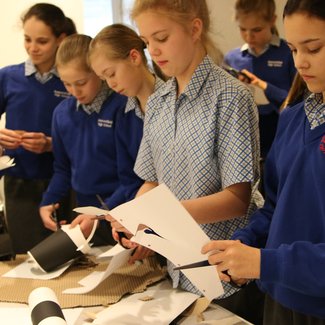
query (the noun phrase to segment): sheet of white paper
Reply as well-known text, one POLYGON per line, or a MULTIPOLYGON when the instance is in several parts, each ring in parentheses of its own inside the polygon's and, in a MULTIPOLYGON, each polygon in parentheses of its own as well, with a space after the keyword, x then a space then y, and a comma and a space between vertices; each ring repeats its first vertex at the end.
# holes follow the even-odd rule
POLYGON ((257 105, 264 105, 269 104, 269 101, 265 95, 265 92, 260 88, 256 86, 252 85, 248 85, 249 89, 252 91, 255 101, 257 105))
POLYGON ((4 155, 6 156, 1 156, 0 159, 0 170, 2 170, 10 167, 15 166, 14 158, 8 157, 10 156, 4 155))
MULTIPOLYGON (((158 236, 151 233, 146 234, 144 230, 137 233, 132 240, 136 241, 140 244, 152 249, 158 252, 170 260, 176 265, 183 265, 208 259, 206 255, 201 254, 201 249, 210 239, 176 198, 166 185, 162 184, 141 196, 127 203, 121 205, 110 211, 110 214, 120 222, 125 227, 135 234, 139 224, 143 224, 151 228, 158 236)), ((184 274, 189 277, 190 281, 209 299, 211 300, 223 294, 223 288, 216 271, 214 267, 205 267, 196 269, 184 270, 184 274)))
POLYGON ((202 314, 205 321, 199 322, 196 315, 192 315, 183 319, 179 321, 178 325, 210 325, 208 324, 215 325, 242 325, 249 324, 254 325, 247 321, 227 310, 215 304, 211 304, 202 314))
MULTIPOLYGON (((0 310, 0 314, 1 324, 20 325, 32 325, 31 314, 28 306, 24 305, 20 307, 3 307, 1 306, 0 310)), ((75 308, 71 309, 63 309, 62 311, 67 322, 67 324, 76 324, 76 322, 80 316, 84 309, 82 308, 75 308)))
MULTIPOLYGON (((208 259, 206 255, 201 254, 201 249, 203 245, 209 242, 209 238, 167 187, 166 185, 162 184, 141 196, 133 200, 119 206, 110 211, 110 215, 116 219, 127 229, 132 233, 136 234, 132 240, 136 241, 140 244, 150 248, 160 253, 170 260, 176 265, 183 265, 208 259), (147 234, 143 231, 137 232, 140 224, 148 226, 159 236, 152 234, 147 234)), ((219 296, 224 292, 216 271, 213 267, 205 267, 194 270, 184 270, 184 274, 190 277, 191 282, 209 299, 211 300, 219 296)), ((90 209, 90 214, 94 214, 90 209)))
POLYGON ((109 276, 114 273, 117 269, 126 264, 129 259, 132 250, 123 249, 123 251, 120 251, 118 254, 114 255, 108 266, 106 270, 101 272, 95 271, 91 273, 87 276, 79 281, 80 287, 67 289, 62 292, 68 294, 83 294, 89 292, 95 288, 103 281, 109 276))
POLYGON ((52 279, 58 277, 71 265, 73 261, 71 261, 65 264, 59 268, 51 272, 44 272, 30 260, 26 260, 11 270, 6 273, 2 275, 3 277, 18 278, 27 278, 41 280, 47 280, 52 279))
POLYGON ((84 206, 86 207, 78 207, 72 210, 74 211, 81 214, 91 215, 95 216, 96 215, 98 216, 110 214, 108 210, 101 209, 96 207, 88 206, 84 206))
POLYGON ((110 306, 104 310, 98 313, 96 318, 93 324, 99 324, 130 325, 134 324, 149 325, 164 325, 168 324, 180 314, 198 298, 198 296, 188 292, 172 289, 171 284, 167 281, 165 281, 149 288, 144 293, 133 294, 124 298, 116 304, 110 306), (146 301, 140 300, 147 297, 153 298, 152 300, 146 301))
POLYGON ((121 246, 122 245, 117 244, 116 245, 109 249, 104 252, 103 252, 96 257, 99 259, 101 258, 112 257, 126 250, 121 246))
MULTIPOLYGON (((153 250, 166 257, 176 266, 186 265, 194 261, 198 262, 207 258, 199 252, 189 248, 187 241, 185 244, 173 243, 172 241, 168 241, 160 237, 145 233, 145 229, 138 232, 132 239, 132 241, 136 242, 153 250)), ((181 270, 194 285, 211 301, 223 293, 223 288, 216 271, 215 266, 207 266, 205 267, 181 270)))

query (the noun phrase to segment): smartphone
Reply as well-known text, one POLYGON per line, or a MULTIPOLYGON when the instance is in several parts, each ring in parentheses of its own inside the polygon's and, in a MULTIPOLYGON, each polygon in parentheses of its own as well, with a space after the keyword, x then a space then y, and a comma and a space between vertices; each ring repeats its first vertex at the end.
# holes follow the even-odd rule
POLYGON ((250 83, 252 80, 247 74, 232 67, 229 66, 225 67, 226 66, 222 67, 230 74, 236 78, 238 79, 240 75, 241 76, 243 77, 245 82, 250 83))

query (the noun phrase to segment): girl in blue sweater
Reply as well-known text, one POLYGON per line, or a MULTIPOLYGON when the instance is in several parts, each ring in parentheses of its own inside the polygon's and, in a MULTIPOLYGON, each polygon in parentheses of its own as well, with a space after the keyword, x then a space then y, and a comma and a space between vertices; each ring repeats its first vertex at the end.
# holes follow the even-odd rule
POLYGON ((288 44, 292 52, 296 68, 306 84, 311 94, 306 100, 284 110, 280 117, 277 134, 266 162, 266 201, 264 207, 253 215, 247 227, 236 232, 233 237, 234 241, 212 241, 203 248, 202 253, 214 252, 209 258, 210 264, 216 264, 221 280, 229 281, 231 278, 220 272, 227 270, 231 277, 241 283, 251 279, 258 279, 258 285, 266 294, 264 314, 264 324, 325 324, 325 279, 323 275, 325 267, 325 202, 324 198, 325 180, 325 52, 325 6, 323 0, 288 0, 284 10, 284 25, 288 44))
POLYGON ((63 39, 68 35, 76 32, 73 21, 65 16, 61 9, 51 4, 40 3, 31 7, 22 18, 24 34, 24 45, 29 58, 26 62, 16 65, 5 67, 0 70, 0 114, 6 113, 6 124, 4 129, 0 130, 0 145, 5 149, 7 154, 15 159, 15 166, 4 171, 4 185, 6 218, 15 253, 25 253, 51 233, 44 227, 39 217, 38 208, 44 190, 47 186, 53 172, 53 164, 51 130, 51 123, 53 110, 62 100, 69 96, 59 78, 54 65, 57 48, 63 39))
MULTIPOLYGON (((124 126, 117 129, 117 137, 121 143, 121 147, 128 150, 118 150, 119 156, 119 161, 126 161, 131 158, 134 163, 137 156, 142 136, 143 121, 145 114, 147 100, 151 94, 160 88, 164 83, 162 79, 156 75, 160 73, 158 69, 155 73, 149 69, 144 51, 145 47, 144 43, 134 30, 122 24, 113 24, 102 29, 91 42, 89 53, 89 60, 94 71, 101 79, 105 80, 109 87, 117 93, 123 94, 128 97, 127 103, 124 112, 125 117, 123 120, 124 126), (137 121, 136 125, 133 121, 137 121)), ((89 233, 93 223, 89 217, 90 216, 80 215, 73 221, 72 226, 78 223, 80 224, 85 235, 89 233)), ((126 170, 124 175, 127 181, 128 174, 133 174, 133 164, 131 170, 126 170)), ((127 198, 132 199, 137 191, 133 190, 127 198)), ((118 239, 117 235, 114 231, 116 241, 118 239)), ((115 207, 108 204, 109 208, 115 207)))
MULTIPOLYGON (((124 113, 127 98, 109 88, 94 72, 88 63, 88 53, 91 37, 84 35, 72 35, 63 41, 57 53, 56 62, 60 77, 72 97, 65 100, 54 111, 52 129, 54 160, 54 174, 42 200, 40 211, 45 227, 55 231, 57 226, 51 218, 53 210, 52 203, 57 203, 65 193, 67 193, 71 186, 76 193, 78 206, 100 206, 98 195, 103 199, 108 207, 112 208, 132 198, 142 182, 133 171, 134 164, 139 143, 142 136, 142 120, 135 115, 129 116, 124 113)), ((110 244, 111 233, 105 221, 98 233, 96 244, 110 244)))
POLYGON ((259 111, 259 121, 261 149, 261 157, 265 158, 270 148, 275 135, 277 125, 279 108, 286 97, 295 75, 295 69, 290 51, 285 41, 279 38, 276 27, 275 0, 237 0, 235 4, 235 17, 239 27, 241 36, 245 43, 242 47, 232 50, 225 55, 225 63, 230 66, 236 69, 241 70, 250 77, 250 84, 260 88, 264 93, 270 104, 261 104, 257 102, 259 111))

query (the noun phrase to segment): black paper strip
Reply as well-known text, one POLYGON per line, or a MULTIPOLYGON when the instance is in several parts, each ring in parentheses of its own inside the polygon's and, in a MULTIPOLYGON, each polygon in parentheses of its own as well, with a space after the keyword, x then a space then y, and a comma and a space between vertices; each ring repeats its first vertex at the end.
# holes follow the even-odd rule
POLYGON ((36 305, 33 309, 31 313, 31 317, 33 325, 37 325, 43 320, 50 317, 57 317, 61 318, 65 320, 61 307, 56 303, 52 301, 43 301, 36 305))

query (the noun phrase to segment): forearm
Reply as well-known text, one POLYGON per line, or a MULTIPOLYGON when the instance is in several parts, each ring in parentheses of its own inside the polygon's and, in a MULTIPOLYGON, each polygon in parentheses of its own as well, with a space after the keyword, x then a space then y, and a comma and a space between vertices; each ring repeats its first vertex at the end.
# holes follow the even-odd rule
POLYGON ((200 224, 214 223, 231 219, 235 217, 243 216, 246 214, 250 200, 251 187, 249 183, 242 183, 240 184, 236 184, 225 189, 217 193, 199 198, 182 201, 182 204, 195 220, 200 224))
POLYGON ((158 186, 158 183, 157 182, 153 182, 145 181, 145 182, 139 189, 135 197, 141 196, 143 194, 158 186))

